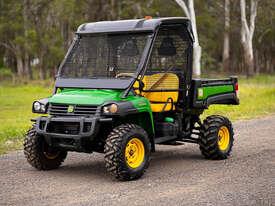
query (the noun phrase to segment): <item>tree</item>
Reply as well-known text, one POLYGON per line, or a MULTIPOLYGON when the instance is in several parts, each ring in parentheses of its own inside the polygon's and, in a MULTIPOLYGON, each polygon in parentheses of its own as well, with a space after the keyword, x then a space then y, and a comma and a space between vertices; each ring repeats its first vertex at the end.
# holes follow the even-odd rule
POLYGON ((223 70, 228 72, 230 69, 230 61, 229 63, 230 57, 230 32, 229 34, 230 26, 230 0, 224 0, 224 34, 223 51, 223 70))
POLYGON ((249 26, 248 24, 246 14, 246 0, 240 0, 241 18, 241 43, 243 48, 244 62, 246 68, 246 72, 248 77, 254 75, 254 66, 253 45, 253 38, 255 27, 255 21, 257 13, 257 8, 258 0, 250 0, 250 9, 249 26))
POLYGON ((23 3, 22 15, 23 17, 23 21, 24 39, 25 37, 24 46, 24 58, 23 56, 24 62, 24 72, 26 76, 27 74, 28 79, 32 79, 33 78, 32 71, 30 63, 31 59, 30 54, 30 52, 29 52, 31 49, 29 45, 30 45, 28 41, 30 26, 30 25, 28 20, 30 16, 30 13, 29 15, 30 9, 29 11, 30 4, 29 0, 24 0, 23 3))
POLYGON ((220 72, 223 64, 224 71, 232 73, 245 73, 250 75, 254 73, 275 73, 275 60, 274 56, 275 50, 275 14, 274 10, 275 0, 264 1, 254 0, 244 0, 240 1, 226 0, 221 1, 179 0, 160 0, 86 0, 79 1, 75 0, 0 0, 0 67, 10 68, 11 72, 21 78, 24 77, 35 78, 39 77, 44 78, 52 77, 70 44, 79 25, 86 22, 93 22, 107 20, 142 18, 148 14, 154 17, 183 16, 183 11, 191 21, 195 39, 193 65, 195 75, 200 74, 200 67, 204 68, 202 72, 206 74, 220 72), (257 13, 257 27, 254 26, 257 13), (198 46, 203 44, 203 50, 198 46), (194 6, 196 10, 195 16, 194 6))
POLYGON ((190 19, 194 36, 193 53, 193 74, 196 76, 200 76, 201 72, 201 47, 199 43, 197 28, 196 21, 196 17, 194 7, 194 1, 192 0, 188 0, 188 5, 182 0, 175 0, 177 4, 181 7, 187 17, 190 19))
POLYGON ((16 60, 17 70, 17 75, 21 77, 23 77, 25 73, 24 64, 24 43, 25 39, 23 35, 24 29, 21 22, 22 22, 22 5, 19 3, 15 1, 3 1, 3 2, 0 14, 0 20, 1 24, 0 31, 0 46, 5 48, 9 53, 13 55, 16 60))

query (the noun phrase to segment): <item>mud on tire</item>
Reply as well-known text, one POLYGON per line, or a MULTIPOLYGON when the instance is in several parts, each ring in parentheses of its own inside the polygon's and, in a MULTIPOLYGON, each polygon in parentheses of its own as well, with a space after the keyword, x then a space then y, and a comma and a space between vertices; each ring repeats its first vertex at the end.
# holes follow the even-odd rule
POLYGON ((33 126, 27 133, 23 143, 24 147, 24 154, 26 158, 30 165, 39 170, 49 170, 58 168, 62 163, 65 159, 67 155, 67 151, 62 151, 52 150, 47 144, 44 139, 44 137, 38 135, 35 130, 35 126, 33 126), (50 157, 48 153, 49 149, 51 149, 51 155, 50 157))

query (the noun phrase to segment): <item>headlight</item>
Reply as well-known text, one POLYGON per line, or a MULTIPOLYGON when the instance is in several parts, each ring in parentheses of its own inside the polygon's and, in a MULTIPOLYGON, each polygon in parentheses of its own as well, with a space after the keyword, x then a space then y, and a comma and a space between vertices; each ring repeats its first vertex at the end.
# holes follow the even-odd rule
POLYGON ((35 113, 43 113, 43 114, 47 113, 47 109, 46 105, 41 102, 37 101, 36 100, 33 104, 32 111, 35 113))
POLYGON ((108 105, 103 107, 103 113, 106 114, 113 114, 117 112, 118 110, 118 106, 117 105, 113 103, 114 104, 108 105))
POLYGON ((39 111, 41 107, 41 104, 38 102, 34 102, 33 106, 34 110, 35 111, 39 111))

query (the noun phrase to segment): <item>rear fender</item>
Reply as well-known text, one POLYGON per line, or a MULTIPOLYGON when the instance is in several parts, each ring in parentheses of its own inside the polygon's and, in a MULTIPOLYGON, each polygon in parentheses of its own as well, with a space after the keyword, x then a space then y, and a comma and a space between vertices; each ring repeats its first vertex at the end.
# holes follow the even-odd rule
POLYGON ((191 107, 196 108, 203 109, 207 108, 212 104, 225 104, 238 105, 239 103, 239 99, 237 93, 238 85, 237 87, 238 82, 236 77, 231 77, 227 79, 211 79, 207 80, 196 79, 192 80, 192 87, 193 99, 191 107))

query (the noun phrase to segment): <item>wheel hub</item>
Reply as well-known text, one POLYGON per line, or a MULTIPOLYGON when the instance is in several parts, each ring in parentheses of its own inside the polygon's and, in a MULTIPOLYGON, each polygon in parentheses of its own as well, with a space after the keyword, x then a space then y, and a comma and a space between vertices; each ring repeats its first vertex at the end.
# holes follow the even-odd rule
POLYGON ((49 148, 49 146, 45 143, 44 142, 43 149, 44 151, 43 152, 44 156, 48 159, 52 160, 57 158, 59 156, 60 152, 61 151, 54 151, 53 149, 49 148))
POLYGON ((137 138, 132 138, 127 144, 125 150, 125 158, 127 163, 129 167, 134 168, 136 168, 140 166, 144 160, 145 152, 144 146, 142 141, 141 140, 137 138))
POLYGON ((223 126, 219 129, 218 134, 218 145, 221 151, 222 149, 223 151, 227 149, 229 145, 230 141, 230 136, 228 128, 225 126, 223 126))
POLYGON ((44 156, 48 159, 54 159, 58 157, 59 153, 59 152, 54 153, 56 154, 45 152, 44 151, 44 156))

